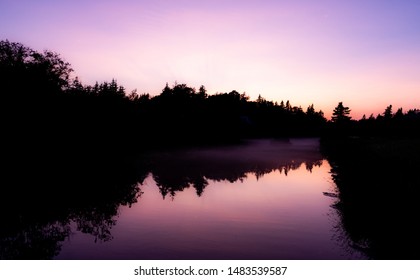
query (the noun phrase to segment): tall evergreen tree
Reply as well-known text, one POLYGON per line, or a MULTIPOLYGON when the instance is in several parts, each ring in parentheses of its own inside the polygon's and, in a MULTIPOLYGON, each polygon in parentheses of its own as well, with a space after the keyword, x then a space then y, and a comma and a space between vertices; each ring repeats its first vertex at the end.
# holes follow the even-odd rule
POLYGON ((392 110, 392 105, 388 105, 390 106, 387 106, 384 112, 384 118, 387 120, 391 119, 393 115, 392 110))
POLYGON ((351 118, 349 115, 351 110, 347 107, 343 105, 343 102, 339 102, 339 103, 335 108, 332 115, 332 121, 336 123, 340 123, 345 122, 350 120, 351 118))

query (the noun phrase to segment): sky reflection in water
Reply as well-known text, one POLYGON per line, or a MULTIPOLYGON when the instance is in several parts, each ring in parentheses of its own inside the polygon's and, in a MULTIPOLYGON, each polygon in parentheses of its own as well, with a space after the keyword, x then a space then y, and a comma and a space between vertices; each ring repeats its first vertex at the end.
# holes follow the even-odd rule
POLYGON ((94 243, 94 237, 76 231, 63 246, 57 258, 74 259, 338 259, 363 258, 360 254, 349 248, 343 240, 344 236, 339 226, 339 219, 335 209, 331 208, 336 198, 326 196, 322 193, 336 191, 329 172, 331 168, 327 161, 323 160, 317 149, 316 140, 296 140, 288 142, 273 142, 268 140, 253 142, 241 147, 191 150, 180 153, 163 153, 151 156, 148 163, 151 171, 149 175, 141 184, 142 195, 133 207, 121 206, 116 225, 111 229, 112 241, 94 243), (206 189, 199 193, 191 178, 201 175, 206 189), (193 173, 190 177, 182 173, 189 170, 193 173), (184 166, 194 167, 189 169, 184 166))

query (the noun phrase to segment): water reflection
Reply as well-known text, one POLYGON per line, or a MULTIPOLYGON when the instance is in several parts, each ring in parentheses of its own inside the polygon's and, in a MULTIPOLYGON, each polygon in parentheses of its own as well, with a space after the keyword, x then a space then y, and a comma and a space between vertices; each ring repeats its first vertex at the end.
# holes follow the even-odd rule
POLYGON ((288 141, 256 140, 236 146, 153 152, 128 163, 110 159, 82 163, 87 168, 50 164, 47 170, 39 165, 23 177, 30 179, 30 186, 18 182, 6 190, 1 203, 1 216, 4 226, 0 230, 0 258, 5 259, 253 259, 335 259, 364 257, 351 247, 337 246, 335 227, 340 223, 335 209, 329 207, 338 200, 322 193, 334 193, 334 184, 330 181, 329 166, 318 151, 318 141, 314 139, 297 139, 288 141))
POLYGON ((141 193, 137 182, 147 175, 140 172, 133 173, 129 166, 117 159, 113 162, 98 160, 79 162, 70 161, 36 162, 28 158, 26 162, 22 162, 11 168, 16 163, 11 163, 7 169, 3 178, 9 184, 2 184, 2 194, 0 198, 0 216, 3 225, 0 229, 0 259, 51 259, 60 253, 63 241, 68 240, 73 232, 71 222, 78 231, 92 235, 96 241, 107 241, 112 239, 111 228, 115 225, 119 207, 123 205, 130 206, 137 201, 141 193), (16 168, 17 165, 25 168, 16 168))
POLYGON ((417 225, 419 209, 418 199, 419 195, 420 178, 418 174, 418 162, 403 162, 404 156, 393 161, 379 160, 377 155, 366 153, 361 155, 359 150, 355 149, 352 156, 343 157, 333 154, 328 154, 328 158, 331 163, 331 175, 338 189, 338 199, 334 206, 340 218, 338 226, 339 240, 343 247, 353 248, 372 259, 420 259, 420 231, 417 225))
POLYGON ((212 148, 188 149, 180 151, 175 151, 155 153, 144 156, 141 162, 141 168, 150 172, 164 198, 168 195, 172 197, 177 193, 191 186, 196 190, 197 195, 201 196, 208 185, 208 180, 220 181, 226 180, 232 183, 243 180, 247 177, 247 174, 253 174, 258 178, 277 170, 287 176, 290 170, 296 170, 304 163, 307 170, 311 171, 313 167, 321 165, 322 158, 317 149, 318 145, 316 139, 297 139, 293 140, 260 140, 248 141, 240 145, 212 148))

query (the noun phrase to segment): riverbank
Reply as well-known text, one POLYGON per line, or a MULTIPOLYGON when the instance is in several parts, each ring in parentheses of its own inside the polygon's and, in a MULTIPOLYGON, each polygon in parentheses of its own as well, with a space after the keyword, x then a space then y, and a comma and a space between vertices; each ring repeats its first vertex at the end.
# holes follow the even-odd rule
POLYGON ((341 216, 342 225, 354 246, 366 252, 368 256, 374 259, 418 259, 420 255, 419 231, 417 227, 418 213, 420 213, 419 201, 420 197, 420 177, 417 172, 420 168, 420 138, 390 138, 368 137, 351 137, 333 138, 323 138, 321 142, 322 151, 329 161, 332 167, 332 177, 338 188, 339 202, 335 205, 341 216))

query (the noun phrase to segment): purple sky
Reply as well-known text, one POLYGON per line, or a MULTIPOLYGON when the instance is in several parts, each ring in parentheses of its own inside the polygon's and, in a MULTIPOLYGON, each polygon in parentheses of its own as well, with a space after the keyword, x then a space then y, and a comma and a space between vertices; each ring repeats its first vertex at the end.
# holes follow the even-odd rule
POLYGON ((248 93, 253 100, 260 94, 267 99, 275 101, 288 100, 294 105, 301 105, 304 109, 313 102, 316 109, 322 109, 328 117, 339 101, 352 108, 352 117, 360 118, 364 113, 368 115, 382 113, 388 104, 405 109, 420 108, 420 14, 420 0, 363 0, 346 1, 330 0, 308 1, 300 0, 212 1, 162 1, 106 0, 40 1, 0 0, 0 39, 20 42, 36 50, 50 49, 58 53, 73 66, 76 75, 87 85, 115 78, 130 91, 136 88, 139 93, 159 94, 167 81, 171 85, 176 81, 198 88, 201 84, 205 85, 209 93, 236 91, 248 93))

